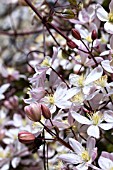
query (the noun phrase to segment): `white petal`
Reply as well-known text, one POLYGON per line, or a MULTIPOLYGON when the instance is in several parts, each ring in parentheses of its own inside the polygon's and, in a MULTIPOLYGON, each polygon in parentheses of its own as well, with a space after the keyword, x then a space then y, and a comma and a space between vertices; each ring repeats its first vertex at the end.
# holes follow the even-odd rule
POLYGON ((77 155, 72 153, 68 154, 63 154, 58 157, 60 159, 69 163, 76 164, 77 164, 82 162, 81 158, 77 155))
POLYGON ((85 85, 86 85, 98 79, 102 76, 103 72, 103 70, 101 66, 99 64, 99 66, 93 69, 87 77, 85 81, 85 85))
POLYGON ((71 105, 72 103, 70 101, 60 100, 58 101, 55 102, 55 103, 58 108, 64 109, 68 109, 71 105))
POLYGON ((10 166, 10 162, 7 162, 6 164, 2 166, 1 170, 9 170, 10 166))
POLYGON ((96 138, 99 138, 100 134, 98 126, 92 125, 87 129, 87 131, 88 135, 96 138))
POLYGON ((67 89, 67 87, 65 83, 61 83, 57 88, 55 94, 54 92, 54 97, 58 100, 59 98, 59 100, 63 98, 65 96, 67 89))
POLYGON ((9 87, 11 85, 7 83, 7 84, 2 85, 0 88, 0 93, 4 93, 9 87))
POLYGON ((107 32, 111 34, 113 34, 113 23, 109 22, 107 22, 104 24, 104 28, 106 31, 107 32))
POLYGON ((110 61, 108 60, 103 60, 101 63, 103 68, 108 72, 111 73, 113 73, 113 71, 110 65, 110 61))
POLYGON ((105 111, 104 114, 104 119, 106 122, 113 123, 113 111, 105 111))
POLYGON ((96 14, 97 12, 97 17, 102 21, 108 21, 108 14, 105 10, 101 5, 97 5, 96 14))
POLYGON ((101 155, 98 161, 99 166, 103 169, 107 170, 111 168, 112 166, 113 168, 113 162, 109 159, 106 158, 102 156, 101 155))
POLYGON ((79 122, 79 123, 89 125, 91 124, 91 121, 87 118, 75 112, 72 112, 71 114, 73 118, 79 122))
POLYGON ((84 147, 76 140, 72 138, 69 138, 69 143, 75 152, 76 153, 79 155, 80 153, 81 155, 81 153, 84 149, 84 147))
POLYGON ((113 122, 112 124, 110 123, 102 123, 98 126, 105 130, 109 130, 109 129, 113 128, 113 122))
POLYGON ((16 158, 13 158, 11 163, 13 168, 15 168, 19 165, 20 161, 20 158, 18 157, 14 157, 16 158))
POLYGON ((70 99, 71 98, 79 92, 80 92, 81 89, 78 87, 75 87, 71 88, 68 90, 67 91, 65 98, 66 99, 70 99))

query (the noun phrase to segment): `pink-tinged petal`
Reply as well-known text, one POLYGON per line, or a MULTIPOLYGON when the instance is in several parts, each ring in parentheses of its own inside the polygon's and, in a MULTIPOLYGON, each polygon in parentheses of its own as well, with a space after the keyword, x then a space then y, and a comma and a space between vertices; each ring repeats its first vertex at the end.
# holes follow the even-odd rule
POLYGON ((102 21, 108 21, 108 14, 102 6, 98 4, 97 7, 96 11, 97 15, 98 18, 102 21))
POLYGON ((96 159, 97 155, 97 148, 94 148, 91 153, 91 156, 92 162, 96 159))
POLYGON ((106 122, 113 123, 113 111, 112 111, 108 110, 110 111, 105 111, 104 114, 104 119, 106 122))
POLYGON ((60 159, 66 162, 73 164, 77 164, 82 162, 81 158, 79 158, 81 157, 75 154, 71 153, 69 154, 63 154, 58 157, 60 159))
POLYGON ((113 23, 109 22, 107 22, 104 24, 104 28, 106 31, 107 32, 111 34, 113 34, 113 23))
POLYGON ((88 135, 93 137, 98 138, 100 137, 100 134, 98 126, 92 125, 87 129, 87 131, 88 135))
POLYGON ((110 13, 113 13, 113 0, 111 0, 110 5, 109 3, 109 7, 110 13))
POLYGON ((82 153, 83 150, 84 152, 84 147, 76 140, 72 138, 69 138, 69 143, 75 152, 75 153, 79 154, 78 155, 82 153))
POLYGON ((95 81, 101 77, 103 73, 103 70, 101 66, 99 64, 99 66, 93 69, 87 77, 85 81, 85 85, 87 85, 92 82, 95 81))
POLYGON ((103 68, 108 72, 111 73, 113 73, 113 71, 110 65, 110 61, 108 60, 103 60, 101 63, 103 68))
POLYGON ((105 158, 102 156, 101 155, 98 161, 99 166, 103 169, 106 170, 111 169, 109 168, 113 167, 113 162, 109 159, 105 158))
POLYGON ((113 34, 110 39, 110 46, 112 50, 113 48, 113 34))
POLYGON ((95 148, 96 140, 93 138, 89 137, 87 141, 87 146, 86 146, 88 150, 89 155, 91 155, 92 150, 95 148))
POLYGON ((77 121, 82 124, 91 125, 92 123, 89 119, 75 112, 72 112, 71 114, 73 118, 77 121))
POLYGON ((109 130, 109 129, 113 128, 113 123, 102 123, 98 126, 105 130, 109 130))

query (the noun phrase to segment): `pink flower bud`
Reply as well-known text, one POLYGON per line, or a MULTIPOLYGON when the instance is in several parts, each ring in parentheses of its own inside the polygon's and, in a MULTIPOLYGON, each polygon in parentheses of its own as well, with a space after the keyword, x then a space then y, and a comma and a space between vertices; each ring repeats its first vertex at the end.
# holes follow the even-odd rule
POLYGON ((75 44, 76 43, 71 40, 67 40, 67 45, 72 49, 79 47, 75 44))
POLYGON ((50 119, 51 117, 51 113, 49 109, 46 105, 42 104, 41 103, 42 115, 45 117, 43 118, 50 119))
POLYGON ((35 122, 36 122, 40 121, 41 117, 41 105, 37 103, 32 103, 28 106, 26 106, 25 105, 24 110, 29 119, 35 122))
POLYGON ((93 29, 91 37, 93 41, 94 40, 97 39, 97 32, 98 31, 94 30, 93 29))
POLYGON ((16 96, 12 96, 14 97, 10 97, 9 100, 10 104, 14 107, 17 107, 18 105, 18 97, 16 96))
POLYGON ((74 29, 72 29, 72 33, 73 37, 77 39, 77 40, 81 40, 81 36, 78 30, 74 29))
POLYGON ((35 139, 35 135, 27 131, 22 131, 18 133, 18 138, 21 143, 25 144, 29 144, 33 143, 35 139))

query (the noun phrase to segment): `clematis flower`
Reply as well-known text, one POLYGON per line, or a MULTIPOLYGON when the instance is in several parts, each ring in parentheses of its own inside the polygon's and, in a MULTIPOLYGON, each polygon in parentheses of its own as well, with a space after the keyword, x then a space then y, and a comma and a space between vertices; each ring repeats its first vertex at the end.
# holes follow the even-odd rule
POLYGON ((54 113, 56 111, 56 107, 63 109, 66 109, 70 107, 71 106, 71 102, 67 100, 69 99, 67 95, 67 87, 65 83, 61 83, 57 88, 54 94, 49 94, 44 97, 41 101, 42 102, 49 108, 51 113, 54 113))
POLYGON ((103 129, 104 130, 108 130, 112 128, 113 127, 113 123, 110 122, 110 124, 107 120, 107 123, 103 123, 101 122, 106 121, 106 117, 105 119, 104 116, 100 111, 96 112, 91 114, 93 115, 89 114, 91 115, 88 115, 88 118, 79 114, 75 112, 72 112, 72 115, 74 119, 78 121, 78 122, 82 124, 89 125, 88 129, 87 130, 87 134, 90 136, 97 138, 101 137, 100 136, 99 128, 103 129))
POLYGON ((109 5, 109 8, 110 12, 109 13, 105 11, 105 10, 99 3, 96 8, 98 8, 96 10, 97 16, 101 21, 106 22, 104 25, 104 29, 107 30, 105 31, 111 34, 113 34, 113 0, 112 0, 109 5))
POLYGON ((60 159, 70 164, 79 164, 76 167, 77 170, 87 170, 89 165, 94 161, 97 155, 97 148, 95 148, 95 139, 93 138, 88 138, 86 146, 86 148, 83 147, 81 143, 80 144, 77 140, 70 138, 69 139, 69 143, 73 149, 74 150, 73 153, 69 153, 60 155, 59 158, 60 159))

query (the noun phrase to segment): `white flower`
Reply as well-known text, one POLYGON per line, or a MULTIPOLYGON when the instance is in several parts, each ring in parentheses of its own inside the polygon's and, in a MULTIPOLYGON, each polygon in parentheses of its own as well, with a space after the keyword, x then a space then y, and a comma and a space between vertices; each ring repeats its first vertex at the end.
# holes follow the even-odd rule
POLYGON ((75 112, 72 112, 72 115, 74 119, 78 121, 78 122, 82 124, 89 125, 88 130, 87 128, 87 133, 88 135, 93 137, 98 138, 100 137, 100 133, 99 128, 101 128, 105 130, 108 130, 112 128, 113 127, 113 123, 101 123, 105 120, 106 120, 104 117, 104 116, 101 112, 97 111, 99 112, 92 113, 92 116, 90 112, 90 115, 88 115, 88 118, 79 114, 75 112))
POLYGON ((68 98, 66 94, 67 94, 67 87, 65 83, 61 83, 57 88, 54 94, 50 94, 49 96, 49 94, 45 96, 42 100, 42 102, 44 102, 49 108, 52 114, 53 113, 56 111, 56 105, 58 108, 65 109, 66 109, 70 107, 71 106, 71 102, 67 100, 69 99, 68 98))
POLYGON ((59 158, 60 159, 71 164, 80 164, 76 166, 76 169, 79 170, 87 170, 89 165, 90 164, 94 161, 97 155, 97 149, 95 147, 95 139, 93 138, 89 138, 86 145, 86 148, 83 147, 77 140, 70 138, 69 139, 69 144, 70 144, 74 151, 73 153, 69 153, 60 155, 59 158))
POLYGON ((95 68, 90 72, 88 76, 81 74, 83 75, 70 74, 69 78, 70 84, 74 86, 70 91, 70 96, 72 97, 73 96, 82 90, 82 91, 84 94, 88 94, 92 85, 91 83, 99 79, 102 75, 103 74, 103 70, 101 66, 99 64, 99 66, 95 68), (72 93, 72 96, 71 95, 72 93))
POLYGON ((97 15, 97 17, 102 21, 107 23, 104 24, 104 28, 108 33, 113 34, 113 0, 112 0, 109 5, 109 8, 110 12, 109 13, 105 11, 103 7, 102 6, 98 4, 97 7, 97 11, 96 9, 97 15))

